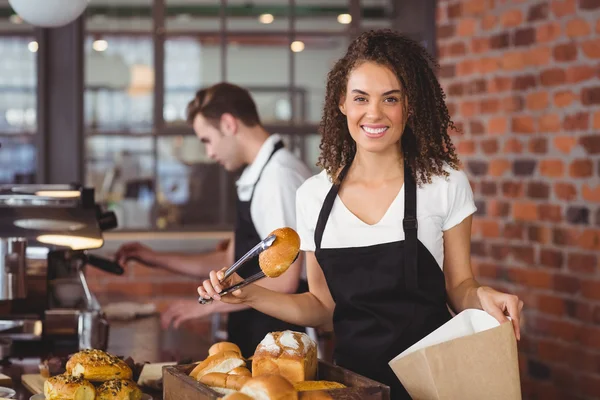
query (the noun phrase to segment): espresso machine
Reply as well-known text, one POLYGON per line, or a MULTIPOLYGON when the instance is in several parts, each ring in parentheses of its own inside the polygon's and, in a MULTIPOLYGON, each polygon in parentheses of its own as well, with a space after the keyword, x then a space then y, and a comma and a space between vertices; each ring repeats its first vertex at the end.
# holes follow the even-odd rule
POLYGON ((0 359, 19 357, 62 356, 87 348, 107 349, 109 325, 100 305, 88 286, 85 274, 85 268, 94 267, 115 274, 123 274, 123 269, 112 261, 92 255, 89 251, 103 247, 103 232, 117 227, 116 216, 111 212, 105 212, 94 202, 94 189, 73 185, 24 185, 16 186, 0 185, 0 359))

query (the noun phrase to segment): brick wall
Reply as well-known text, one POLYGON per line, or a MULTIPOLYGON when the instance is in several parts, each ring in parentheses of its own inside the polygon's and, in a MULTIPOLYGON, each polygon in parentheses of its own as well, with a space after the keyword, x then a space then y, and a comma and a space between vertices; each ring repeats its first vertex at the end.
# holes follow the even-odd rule
POLYGON ((479 210, 473 226, 473 258, 475 271, 482 282, 517 294, 525 301, 525 329, 520 348, 520 361, 525 399, 600 398, 600 274, 599 270, 600 224, 600 0, 438 0, 437 24, 440 76, 452 114, 462 131, 454 139, 465 168, 471 178, 479 210))

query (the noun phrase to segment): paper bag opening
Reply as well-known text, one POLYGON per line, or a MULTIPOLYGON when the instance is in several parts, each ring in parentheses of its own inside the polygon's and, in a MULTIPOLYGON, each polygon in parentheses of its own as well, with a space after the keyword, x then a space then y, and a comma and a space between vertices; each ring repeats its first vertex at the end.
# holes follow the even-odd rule
POLYGON ((521 400, 521 390, 516 339, 510 321, 501 325, 491 316, 482 310, 468 309, 457 315, 448 322, 409 348, 388 363, 413 400, 458 399, 521 400))

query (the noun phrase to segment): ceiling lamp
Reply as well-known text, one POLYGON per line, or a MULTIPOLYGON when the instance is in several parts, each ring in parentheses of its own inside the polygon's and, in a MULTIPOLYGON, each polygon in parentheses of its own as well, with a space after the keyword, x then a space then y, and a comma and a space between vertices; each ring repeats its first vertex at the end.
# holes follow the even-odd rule
POLYGON ((8 0, 13 9, 23 20, 32 25, 42 27, 58 27, 66 25, 75 20, 83 13, 90 0, 8 0))

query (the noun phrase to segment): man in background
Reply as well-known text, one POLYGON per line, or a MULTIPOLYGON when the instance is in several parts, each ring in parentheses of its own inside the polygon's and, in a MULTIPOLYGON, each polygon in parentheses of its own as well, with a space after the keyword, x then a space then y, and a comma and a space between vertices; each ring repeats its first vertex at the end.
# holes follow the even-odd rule
MULTIPOLYGON (((262 125, 254 102, 247 90, 229 83, 221 83, 199 91, 187 106, 187 119, 204 145, 208 156, 222 165, 226 170, 232 172, 244 169, 236 183, 237 193, 236 223, 234 237, 228 245, 209 253, 195 255, 157 252, 139 243, 124 244, 117 252, 116 259, 122 265, 132 258, 151 267, 161 268, 199 278, 206 278, 211 270, 228 267, 276 229, 284 227, 296 228, 295 207, 296 189, 311 175, 311 171, 283 145, 282 137, 268 133, 262 125)), ((214 313, 229 313, 228 324, 228 339, 239 346, 244 356, 249 357, 267 333, 289 329, 303 331, 305 327, 298 327, 273 318, 242 305, 230 305, 220 302, 214 302, 208 305, 199 305, 195 291, 189 294, 190 300, 177 301, 162 316, 163 327, 172 324, 177 327, 185 320, 207 316, 214 313)), ((263 279, 257 284, 279 291, 289 293, 300 293, 309 290, 302 269, 303 259, 300 255, 287 272, 274 279, 263 279)), ((245 279, 260 270, 257 256, 242 267, 238 274, 245 279)))

